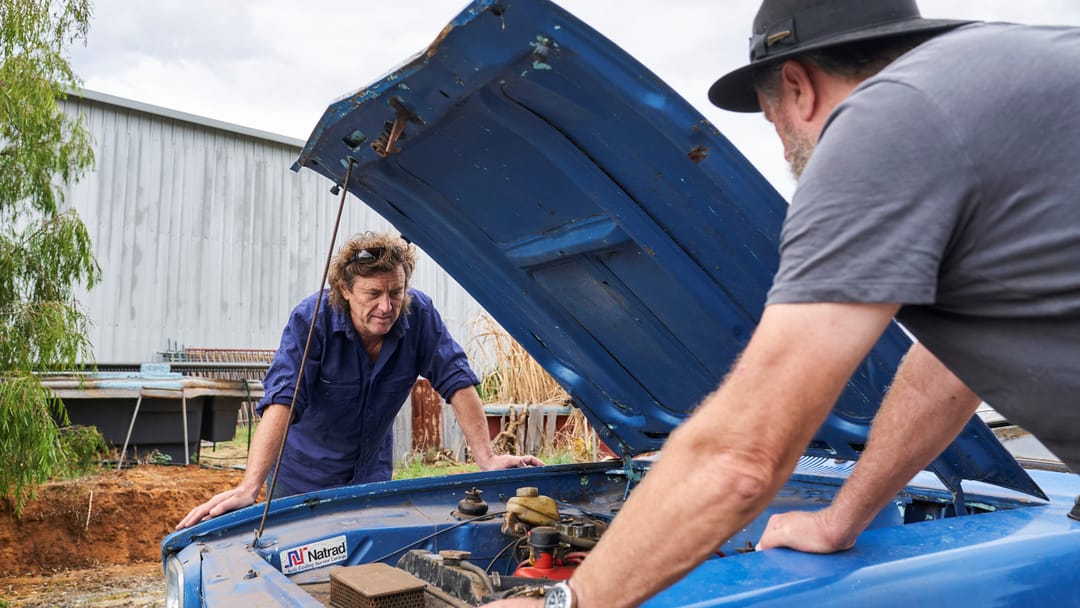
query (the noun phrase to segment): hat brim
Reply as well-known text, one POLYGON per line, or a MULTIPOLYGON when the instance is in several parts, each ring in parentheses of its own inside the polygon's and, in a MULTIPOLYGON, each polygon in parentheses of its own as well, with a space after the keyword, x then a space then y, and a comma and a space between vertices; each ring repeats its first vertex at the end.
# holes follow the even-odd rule
POLYGON ((762 68, 807 52, 859 41, 896 36, 906 34, 942 32, 975 22, 974 21, 921 19, 921 18, 856 31, 827 38, 794 48, 788 51, 764 58, 735 70, 719 78, 709 89, 708 96, 711 103, 723 109, 736 112, 751 113, 761 111, 754 86, 755 76, 762 68))

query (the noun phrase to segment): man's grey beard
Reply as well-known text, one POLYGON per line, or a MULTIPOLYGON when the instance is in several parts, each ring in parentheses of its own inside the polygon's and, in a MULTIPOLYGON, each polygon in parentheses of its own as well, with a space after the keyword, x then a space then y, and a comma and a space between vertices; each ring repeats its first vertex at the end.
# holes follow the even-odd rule
POLYGON ((785 144, 790 171, 796 181, 799 180, 815 148, 816 140, 807 136, 795 129, 791 121, 786 114, 778 112, 773 108, 772 113, 775 117, 775 125, 785 144))
POLYGON ((797 136, 792 132, 790 139, 788 154, 789 160, 789 168, 796 181, 799 180, 814 151, 815 146, 815 142, 810 139, 797 136))
POLYGON ((774 117, 775 125, 785 144, 790 171, 796 181, 800 179, 802 174, 814 151, 816 140, 802 135, 793 127, 792 122, 785 113, 778 111, 779 99, 779 92, 772 94, 764 93, 765 99, 764 103, 768 105, 770 115, 774 117))

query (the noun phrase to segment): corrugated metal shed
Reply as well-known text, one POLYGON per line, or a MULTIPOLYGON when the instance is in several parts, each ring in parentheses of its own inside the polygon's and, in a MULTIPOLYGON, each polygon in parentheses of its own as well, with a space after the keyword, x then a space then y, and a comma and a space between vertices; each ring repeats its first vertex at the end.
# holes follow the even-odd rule
MULTIPOLYGON (((303 297, 315 290, 321 277, 338 202, 325 178, 306 170, 296 174, 289 169, 302 147, 302 141, 85 90, 81 98, 73 96, 61 104, 70 115, 81 115, 94 140, 96 168, 69 191, 66 202, 78 210, 89 229, 104 276, 100 285, 80 299, 93 322, 90 335, 99 363, 154 361, 160 352, 180 345, 223 348, 276 348, 288 312, 303 297)), ((454 335, 464 345, 470 341, 469 325, 481 308, 457 283, 423 254, 412 284, 432 296, 454 335)), ((366 230, 391 230, 390 225, 351 194, 347 202, 338 243, 349 234, 366 230)))

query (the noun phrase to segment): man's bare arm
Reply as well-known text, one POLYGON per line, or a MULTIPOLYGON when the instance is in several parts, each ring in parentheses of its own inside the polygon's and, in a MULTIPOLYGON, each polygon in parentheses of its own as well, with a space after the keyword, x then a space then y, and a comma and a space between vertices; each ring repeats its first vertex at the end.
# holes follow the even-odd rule
POLYGON ((808 552, 827 553, 848 549, 881 509, 885 507, 912 478, 948 446, 975 412, 980 399, 923 347, 917 343, 910 349, 897 373, 896 379, 875 419, 868 444, 853 473, 829 508, 815 512, 794 512, 775 515, 770 519, 759 546, 765 548, 781 546, 808 552))
POLYGON ((570 581, 582 608, 635 606, 682 577, 760 512, 788 478, 796 462, 853 372, 895 313, 896 305, 797 304, 768 306, 752 340, 718 391, 708 396, 694 416, 671 435, 660 458, 570 581))
POLYGON ((289 419, 289 406, 271 403, 263 412, 253 438, 247 461, 245 474, 240 484, 235 488, 218 494, 206 502, 192 509, 175 528, 179 530, 222 514, 253 504, 276 460, 281 443, 281 438, 289 419))

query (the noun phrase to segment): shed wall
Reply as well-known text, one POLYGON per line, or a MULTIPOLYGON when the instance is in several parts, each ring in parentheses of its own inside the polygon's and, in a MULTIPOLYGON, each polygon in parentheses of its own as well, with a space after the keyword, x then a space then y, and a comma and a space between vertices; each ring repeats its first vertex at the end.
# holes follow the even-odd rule
MULTIPOLYGON (((97 167, 69 190, 66 202, 80 213, 91 235, 104 278, 96 288, 80 297, 93 323, 90 334, 98 363, 155 361, 159 352, 185 346, 217 348, 276 348, 288 313, 299 300, 317 289, 327 254, 339 197, 329 193, 330 182, 308 170, 294 173, 289 168, 301 149, 302 142, 87 91, 83 98, 72 97, 61 103, 66 113, 81 116, 93 139, 97 167)), ((454 280, 422 252, 412 284, 432 297, 454 336, 465 346, 471 338, 469 326, 481 308, 454 280)), ((366 230, 393 230, 389 224, 351 194, 346 201, 338 244, 349 234, 366 230)))

